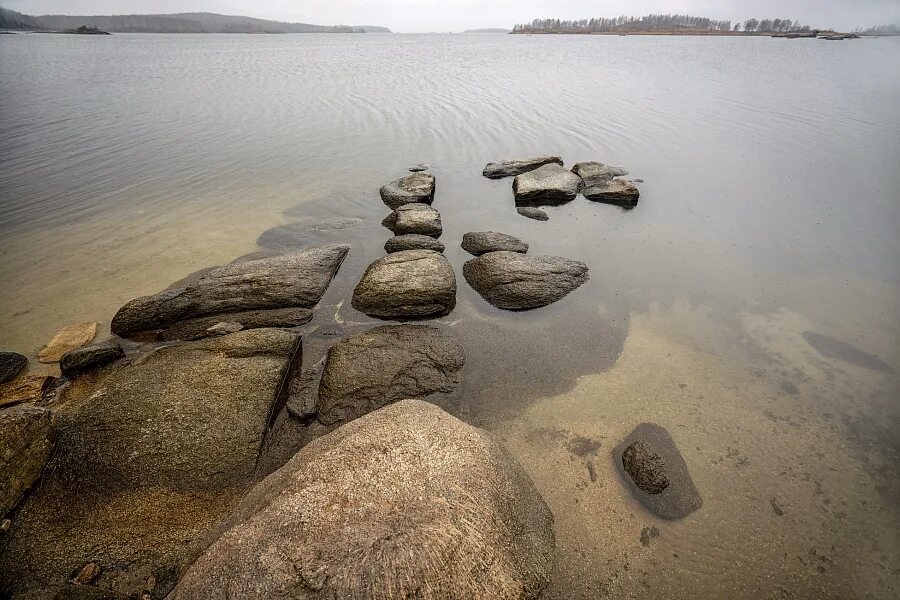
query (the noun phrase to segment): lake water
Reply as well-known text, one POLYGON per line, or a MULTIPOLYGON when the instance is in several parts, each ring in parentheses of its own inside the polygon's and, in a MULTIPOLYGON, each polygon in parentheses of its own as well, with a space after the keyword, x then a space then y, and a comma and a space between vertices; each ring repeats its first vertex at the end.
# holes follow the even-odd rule
POLYGON ((87 319, 107 324, 118 307, 135 296, 156 292, 191 272, 256 251, 259 234, 282 223, 341 224, 311 233, 310 242, 349 241, 354 248, 309 328, 313 348, 317 329, 338 322, 347 328, 372 324, 346 302, 366 265, 384 252, 380 186, 424 161, 438 178, 435 207, 442 212, 447 252, 459 279, 458 307, 443 322, 465 344, 468 359, 461 417, 498 433, 529 472, 556 516, 557 566, 546 597, 894 598, 900 595, 900 378, 900 38, 835 42, 757 38, 454 35, 74 36, 0 35, 0 348, 33 355, 59 327, 87 319), (531 244, 531 254, 560 254, 589 264, 591 281, 551 307, 521 314, 491 308, 462 280, 462 233, 490 229, 517 235, 531 244), (640 203, 632 212, 579 199, 547 209, 551 220, 542 224, 516 215, 509 181, 480 177, 485 162, 544 153, 621 165, 643 180, 640 203), (644 420, 670 430, 705 501, 702 509, 680 521, 657 520, 630 496, 613 469, 611 449, 644 420), (593 454, 572 451, 579 436, 601 442, 593 454))

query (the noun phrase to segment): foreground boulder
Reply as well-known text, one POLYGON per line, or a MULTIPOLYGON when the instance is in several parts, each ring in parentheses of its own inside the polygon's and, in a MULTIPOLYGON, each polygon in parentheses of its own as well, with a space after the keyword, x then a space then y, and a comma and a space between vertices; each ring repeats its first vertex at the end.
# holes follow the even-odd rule
POLYGON ((509 310, 526 310, 548 305, 562 298, 588 280, 588 267, 584 263, 556 256, 529 256, 514 252, 489 252, 466 262, 463 269, 465 279, 483 298, 498 308, 509 310))
POLYGON ((0 410, 0 518, 6 515, 18 502, 22 496, 40 476, 49 457, 53 446, 51 436, 52 425, 49 411, 33 406, 21 405, 0 410))
MULTIPOLYGON (((141 332, 165 329, 181 321, 205 316, 252 310, 294 307, 311 308, 320 300, 349 250, 349 245, 331 245, 276 256, 227 265, 213 269, 185 287, 167 290, 154 295, 138 298, 129 302, 118 311, 112 322, 112 332, 120 336, 127 337, 141 332)), ((233 319, 220 317, 219 322, 233 319)))
POLYGON ((548 583, 553 563, 554 540, 552 515, 525 472, 492 435, 465 424, 430 404, 415 400, 404 400, 348 424, 306 446, 293 459, 254 488, 228 522, 232 525, 192 565, 168 599, 173 600, 247 600, 261 598, 324 599, 340 598, 378 600, 413 598, 424 600, 485 598, 536 599, 548 583))
POLYGON ((501 251, 507 251, 523 253, 527 253, 528 249, 528 244, 520 239, 507 234, 488 231, 490 232, 471 232, 464 234, 461 247, 472 255, 479 256, 488 252, 501 251))
POLYGON ((382 221, 382 225, 393 231, 395 235, 416 234, 438 237, 442 234, 442 226, 440 213, 432 207, 425 204, 405 204, 396 209, 382 221))
POLYGON ((527 218, 539 221, 548 221, 549 217, 545 211, 537 207, 521 206, 516 208, 518 214, 527 218))
POLYGON ((390 254, 375 261, 367 269, 354 290, 352 301, 352 306, 366 315, 379 318, 424 318, 448 314, 456 305, 456 278, 450 262, 441 254, 430 250, 409 250, 390 254))
POLYGON ((377 327, 342 340, 329 349, 319 388, 318 419, 321 423, 330 424, 354 419, 404 398, 426 398, 436 402, 447 398, 455 392, 461 380, 460 372, 465 363, 465 352, 459 342, 441 329, 424 325, 398 325, 377 327))
POLYGON ((513 160, 488 163, 483 170, 483 176, 492 179, 498 179, 510 176, 515 176, 530 171, 534 170, 542 166, 553 163, 562 166, 563 162, 561 158, 556 156, 538 156, 527 159, 519 160, 513 160))
POLYGON ((638 189, 632 182, 621 179, 613 179, 603 183, 597 184, 586 188, 582 191, 583 195, 589 200, 621 206, 627 208, 632 208, 637 205, 640 194, 638 189))
POLYGON ((567 201, 575 198, 581 190, 583 183, 580 177, 556 163, 551 163, 529 172, 516 176, 513 182, 513 190, 517 201, 539 200, 548 201, 567 201))
POLYGON ((431 204, 433 200, 435 191, 435 176, 422 172, 417 172, 396 180, 384 186, 380 190, 381 197, 385 204, 393 210, 405 204, 414 203, 422 203, 431 204))
POLYGON ((84 372, 107 364, 125 356, 124 352, 118 344, 112 341, 97 344, 72 350, 63 355, 60 360, 61 373, 68 378, 84 372))
POLYGON ((607 182, 618 176, 628 175, 628 171, 622 168, 611 166, 598 162, 588 161, 590 162, 579 162, 572 167, 572 172, 579 176, 583 181, 585 186, 599 185, 607 182))
POLYGON ((392 253, 407 250, 430 250, 443 253, 445 249, 445 245, 437 239, 429 236, 418 234, 405 234, 392 237, 385 243, 384 248, 387 253, 392 253))
POLYGON ((28 365, 28 359, 23 355, 13 352, 0 352, 0 385, 11 380, 23 370, 28 365))
POLYGON ((615 462, 632 493, 653 513, 665 519, 678 519, 684 517, 702 507, 702 499, 692 480, 684 460, 668 432, 660 426, 644 422, 636 428, 622 443, 613 450, 615 462))
POLYGON ((88 344, 94 339, 99 324, 95 322, 84 322, 65 327, 56 333, 52 339, 37 353, 38 361, 44 363, 55 363, 59 361, 63 354, 71 350, 88 344))

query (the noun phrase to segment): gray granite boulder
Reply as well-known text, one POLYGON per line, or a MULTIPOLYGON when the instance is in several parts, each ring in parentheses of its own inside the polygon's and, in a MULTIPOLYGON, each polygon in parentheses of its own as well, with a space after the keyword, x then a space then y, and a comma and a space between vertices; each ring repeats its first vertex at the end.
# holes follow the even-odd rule
MULTIPOLYGON (((116 335, 127 337, 141 332, 164 329, 179 322, 200 317, 252 310, 295 307, 311 308, 320 300, 349 250, 349 245, 331 245, 218 267, 208 272, 186 287, 166 290, 160 293, 135 299, 120 308, 112 321, 111 328, 116 335)), ((221 317, 218 321, 233 320, 221 317)))
POLYGON ((419 203, 403 205, 397 208, 382 221, 382 225, 393 231, 395 235, 416 234, 438 237, 442 234, 442 226, 440 213, 429 205, 419 203))
POLYGON ((419 249, 430 250, 442 253, 445 249, 444 244, 433 237, 419 234, 405 234, 392 237, 385 243, 384 248, 387 253, 392 253, 407 250, 417 250, 419 249))
POLYGON ((571 170, 583 180, 585 186, 591 186, 605 183, 613 179, 614 177, 627 175, 628 171, 622 168, 608 165, 599 162, 589 161, 587 162, 580 162, 574 165, 571 170))
POLYGON ((556 163, 551 163, 529 172, 516 176, 513 182, 513 189, 516 201, 567 201, 575 198, 581 190, 583 183, 580 177, 556 163))
POLYGON ((557 164, 562 166, 563 162, 561 158, 556 156, 538 156, 527 159, 519 160, 512 160, 488 163, 483 170, 483 176, 492 179, 498 179, 506 177, 519 175, 526 172, 531 171, 548 164, 557 164))
POLYGON ((461 246, 464 250, 475 256, 479 256, 488 252, 501 251, 508 251, 522 253, 527 253, 529 247, 527 243, 516 237, 502 233, 487 231, 489 232, 471 232, 464 234, 461 246))
POLYGON ((417 172, 391 182, 380 189, 381 198, 388 207, 395 209, 405 204, 414 203, 420 203, 431 204, 433 200, 435 191, 435 177, 429 173, 417 172))
POLYGON ((28 365, 28 358, 15 352, 0 352, 0 384, 6 383, 14 378, 28 365))
POLYGON ((489 252, 466 262, 463 269, 465 279, 483 298, 498 308, 509 310, 526 310, 548 305, 562 298, 588 280, 588 267, 584 263, 557 256, 529 256, 514 252, 489 252))
POLYGON ((424 318, 448 314, 456 305, 456 278, 450 262, 441 254, 430 250, 408 250, 390 254, 375 261, 366 270, 353 293, 352 306, 369 316, 380 318, 424 318))
POLYGON ((60 365, 61 373, 68 378, 81 373, 107 364, 124 357, 124 352, 117 342, 109 341, 67 351, 60 359, 60 365))
POLYGON ((349 421, 389 404, 405 398, 423 398, 435 401, 451 399, 461 380, 461 370, 465 363, 465 351, 456 339, 439 328, 423 325, 396 325, 377 327, 342 340, 329 349, 319 388, 318 409, 318 420, 325 424, 349 421))
POLYGON ((520 206, 516 209, 518 214, 530 219, 540 221, 548 221, 549 217, 545 211, 536 207, 524 206, 520 206))
POLYGON ((19 405, 0 410, 0 518, 4 517, 19 501, 23 495, 40 476, 53 448, 51 414, 45 409, 28 405, 19 405))
POLYGON ((638 189, 632 182, 621 179, 613 179, 606 182, 584 188, 582 191, 583 195, 589 200, 631 208, 637 205, 640 194, 638 189))
POLYGON ((247 600, 262 598, 387 600, 392 599, 537 599, 550 580, 555 545, 552 514, 523 469, 493 435, 466 424, 430 404, 416 400, 404 400, 347 424, 306 446, 282 468, 256 486, 228 520, 228 527, 188 570, 168 600, 247 600))

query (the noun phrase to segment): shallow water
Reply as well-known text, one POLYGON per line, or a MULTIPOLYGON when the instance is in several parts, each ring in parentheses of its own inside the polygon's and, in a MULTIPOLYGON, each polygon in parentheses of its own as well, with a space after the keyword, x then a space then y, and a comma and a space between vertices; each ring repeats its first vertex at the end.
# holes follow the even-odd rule
POLYGON ((811 40, 482 35, 56 36, 30 34, 0 37, 0 347, 33 355, 61 326, 86 319, 108 324, 117 307, 135 296, 157 291, 192 272, 258 250, 257 236, 279 224, 357 221, 312 232, 307 241, 350 241, 354 248, 310 326, 310 345, 328 345, 314 328, 373 323, 346 302, 359 276, 387 239, 378 187, 424 161, 438 178, 435 206, 443 215, 445 244, 460 281, 457 309, 444 320, 467 349, 466 384, 458 415, 498 432, 529 471, 556 516, 558 554, 551 598, 641 597, 889 598, 898 596, 900 498, 897 426, 900 382, 900 174, 895 166, 900 143, 900 39, 870 39, 832 43, 811 40), (489 228, 528 240, 532 253, 558 254, 589 263, 591 281, 546 309, 512 314, 491 308, 461 280, 463 232, 489 228), (583 199, 547 209, 551 220, 543 224, 516 215, 508 180, 491 181, 479 176, 485 162, 541 153, 621 165, 643 181, 639 206, 629 212, 583 199), (705 501, 702 509, 678 523, 657 520, 628 495, 613 469, 610 450, 643 420, 666 426, 678 444, 705 501), (577 437, 601 442, 584 456, 569 450, 577 437))

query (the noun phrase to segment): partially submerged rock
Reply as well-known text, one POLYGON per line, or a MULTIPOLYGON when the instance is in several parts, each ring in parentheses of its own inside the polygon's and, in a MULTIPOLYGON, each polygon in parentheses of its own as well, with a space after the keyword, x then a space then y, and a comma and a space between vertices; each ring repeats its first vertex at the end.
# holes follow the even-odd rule
POLYGON ((319 388, 318 420, 325 424, 349 421, 389 404, 405 398, 422 398, 438 401, 454 393, 461 380, 460 372, 465 363, 465 351, 458 341, 441 329, 424 325, 397 325, 377 327, 342 340, 329 350, 319 388))
POLYGON ((581 190, 583 183, 580 177, 556 163, 551 163, 529 172, 516 176, 513 182, 513 189, 516 201, 567 201, 575 198, 581 190))
POLYGON ((63 355, 60 360, 60 368, 63 375, 70 378, 81 373, 110 363, 124 356, 124 352, 117 342, 109 341, 72 350, 63 355))
POLYGON ((628 171, 620 167, 616 167, 593 161, 579 162, 572 167, 572 172, 579 176, 583 181, 585 187, 590 186, 599 185, 607 182, 618 176, 628 175, 628 171))
POLYGON ((539 221, 548 221, 549 217, 545 211, 536 207, 520 206, 516 209, 518 214, 527 218, 539 221))
POLYGON ((212 329, 221 323, 226 322, 240 324, 242 329, 271 328, 292 328, 306 324, 313 318, 314 314, 312 310, 307 308, 282 308, 274 309, 238 312, 182 321, 160 332, 158 338, 163 341, 184 340, 195 340, 217 334, 212 329))
POLYGON ((274 250, 307 248, 320 245, 327 241, 331 241, 340 233, 335 233, 359 224, 364 220, 357 217, 344 217, 313 224, 305 222, 288 223, 271 228, 263 232, 256 241, 260 247, 274 250))
POLYGON ((561 158, 556 156, 538 156, 527 159, 519 160, 512 160, 488 163, 483 170, 483 176, 492 179, 498 179, 510 176, 514 176, 534 170, 542 166, 553 163, 562 166, 563 162, 561 158))
POLYGON ((527 253, 529 247, 527 243, 520 239, 514 236, 502 233, 487 231, 489 232, 471 232, 464 234, 461 247, 472 255, 479 256, 488 252, 501 251, 508 251, 522 253, 527 253))
POLYGON ((613 204, 627 208, 632 208, 637 205, 640 194, 638 189, 632 182, 621 179, 612 179, 607 182, 595 185, 585 188, 582 192, 585 197, 589 200, 611 204, 613 204))
POLYGON ((442 253, 445 249, 445 245, 437 239, 426 235, 416 234, 405 234, 392 237, 385 243, 384 248, 387 253, 392 253, 407 250, 430 250, 442 253))
POLYGON ((367 269, 354 290, 352 301, 353 307, 369 316, 381 318, 422 318, 448 314, 455 307, 456 299, 456 278, 450 263, 442 254, 429 250, 409 250, 390 254, 375 261, 367 269))
POLYGON ((557 256, 529 256, 514 252, 489 252, 466 262, 463 269, 465 279, 483 298, 498 308, 510 310, 526 310, 548 305, 562 298, 588 280, 588 267, 584 263, 557 256))
POLYGON ((27 366, 28 360, 26 356, 13 352, 0 352, 0 384, 6 383, 14 378, 27 366))
POLYGON ((435 191, 435 177, 429 173, 417 172, 391 182, 380 189, 380 195, 385 204, 392 209, 396 209, 404 204, 417 203, 431 204, 433 200, 435 191))
POLYGON ((19 501, 22 496, 40 476, 49 457, 53 446, 51 433, 52 427, 50 412, 42 408, 26 405, 20 405, 0 410, 0 518, 6 515, 19 501))
POLYGON ((40 399, 47 390, 51 387, 56 378, 45 375, 24 375, 4 384, 0 384, 0 407, 27 402, 34 402, 40 399))
POLYGON ((352 599, 383 600, 405 598, 438 599, 500 598, 536 600, 549 581, 555 546, 551 513, 522 468, 492 435, 463 423, 434 406, 417 400, 404 400, 366 416, 310 443, 283 467, 253 489, 229 520, 230 527, 191 566, 168 600, 248 600, 257 598, 352 599))
POLYGON ((442 226, 440 213, 429 205, 417 203, 403 205, 397 208, 382 221, 382 225, 393 231, 395 235, 416 234, 438 237, 442 234, 442 226))
POLYGON ((63 354, 73 349, 89 344, 94 338, 99 324, 95 322, 84 322, 65 327, 56 333, 52 339, 37 353, 38 361, 44 363, 54 363, 59 361, 63 354))
POLYGON ((702 507, 702 499, 688 471, 687 466, 673 439, 665 429, 655 424, 643 423, 636 428, 613 452, 615 462, 632 494, 653 513, 665 519, 680 519, 702 507))
MULTIPOLYGON (((253 310, 295 307, 310 308, 317 303, 326 290, 349 250, 349 245, 331 245, 277 256, 222 266, 210 271, 186 287, 167 290, 155 295, 138 298, 129 302, 118 311, 112 322, 112 333, 126 337, 142 332, 168 328, 179 322, 205 316, 253 310)), ((217 322, 231 319, 219 318, 217 322)))

